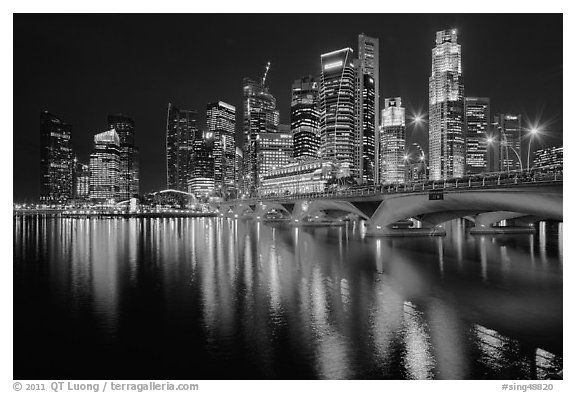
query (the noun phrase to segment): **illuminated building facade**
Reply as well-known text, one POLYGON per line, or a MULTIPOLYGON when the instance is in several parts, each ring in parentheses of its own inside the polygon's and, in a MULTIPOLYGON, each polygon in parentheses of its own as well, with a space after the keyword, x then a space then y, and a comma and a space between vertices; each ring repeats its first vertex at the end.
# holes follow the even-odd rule
POLYGON ((44 202, 56 202, 61 203, 73 197, 73 155, 71 143, 71 134, 72 126, 63 122, 60 118, 46 111, 40 113, 40 169, 41 174, 40 183, 40 199, 44 202))
POLYGON ((465 97, 465 123, 466 145, 466 174, 478 174, 487 171, 487 141, 489 136, 490 106, 490 99, 485 97, 465 97))
POLYGON ((323 159, 337 162, 343 170, 349 170, 354 177, 358 175, 357 168, 354 167, 355 151, 356 109, 355 105, 357 96, 356 71, 354 65, 353 52, 352 48, 346 48, 321 55, 321 75, 319 99, 320 103, 320 154, 323 159))
POLYGON ((463 177, 465 169, 465 157, 466 153, 465 138, 463 126, 464 120, 464 87, 462 78, 461 59, 461 48, 457 41, 457 31, 453 29, 436 32, 436 46, 432 50, 432 60, 431 75, 429 79, 429 155, 430 179, 435 180, 463 177))
POLYGON ((235 188, 235 138, 236 110, 234 106, 221 101, 207 104, 207 122, 208 130, 213 136, 214 177, 214 187, 222 193, 226 195, 235 188))
POLYGON ((258 163, 260 182, 264 176, 271 171, 282 167, 286 165, 292 160, 293 154, 293 139, 289 127, 288 130, 284 130, 284 132, 262 133, 258 136, 258 163))
POLYGON ((197 126, 198 114, 196 110, 180 110, 170 103, 168 107, 166 132, 167 188, 183 191, 187 191, 188 187, 188 181, 191 176, 191 162, 194 138, 198 130, 197 126))
POLYGON ((139 153, 138 149, 135 145, 135 125, 134 120, 121 114, 108 115, 108 129, 112 129, 116 130, 120 140, 121 155, 120 184, 120 199, 127 199, 131 197, 139 195, 139 153))
POLYGON ((267 86, 260 82, 255 81, 249 78, 244 78, 243 83, 243 103, 244 139, 243 155, 244 171, 244 180, 245 192, 250 194, 254 193, 258 186, 260 169, 258 163, 259 135, 265 133, 273 133, 277 131, 279 122, 279 112, 276 108, 276 99, 269 91, 267 86))
POLYGON ((319 192, 324 192, 336 176, 337 168, 331 161, 319 160, 308 160, 304 161, 293 162, 282 167, 271 171, 263 177, 260 189, 260 195, 280 195, 319 192))
POLYGON ((89 195, 90 186, 90 176, 89 165, 80 163, 75 160, 74 165, 73 181, 74 185, 74 199, 79 200, 83 200, 88 199, 89 195))
POLYGON ((383 111, 381 115, 380 144, 380 175, 381 184, 399 183, 404 184, 406 176, 405 168, 406 162, 405 158, 406 152, 406 140, 405 111, 400 97, 394 98, 386 98, 383 111))
POLYGON ((492 144, 495 145, 491 148, 494 171, 498 171, 521 170, 520 158, 522 157, 522 145, 521 141, 522 131, 522 114, 515 115, 511 114, 499 114, 494 117, 494 123, 492 129, 492 144))
POLYGON ((115 130, 108 130, 94 136, 94 148, 93 152, 90 156, 89 169, 90 174, 89 187, 89 199, 95 202, 101 202, 116 201, 120 200, 121 164, 121 149, 119 136, 115 130))
POLYGON ((319 99, 319 83, 313 76, 307 76, 296 80, 292 84, 291 119, 291 131, 293 136, 294 146, 294 158, 299 160, 308 159, 315 159, 319 157, 319 149, 320 145, 319 132, 319 124, 320 118, 318 97, 319 99))
POLYGON ((193 152, 191 166, 191 175, 187 181, 187 191, 194 194, 198 198, 204 197, 205 198, 214 193, 215 189, 215 183, 214 179, 215 169, 213 150, 214 142, 214 138, 212 132, 208 132, 203 134, 197 133, 193 143, 193 152))
POLYGON ((377 131, 379 123, 379 39, 360 34, 358 40, 357 85, 358 89, 357 96, 357 112, 356 116, 357 126, 355 137, 355 166, 358 172, 358 178, 361 183, 374 184, 378 175, 376 154, 378 141, 377 131))
POLYGON ((534 158, 531 168, 538 169, 542 169, 552 167, 563 166, 563 146, 559 147, 549 147, 541 149, 535 151, 533 156, 534 158))

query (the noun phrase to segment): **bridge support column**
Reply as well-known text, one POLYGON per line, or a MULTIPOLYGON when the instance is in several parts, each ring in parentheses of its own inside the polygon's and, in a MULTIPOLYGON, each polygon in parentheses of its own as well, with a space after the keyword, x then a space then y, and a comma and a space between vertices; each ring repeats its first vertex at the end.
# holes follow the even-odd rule
POLYGON ((494 212, 484 213, 475 216, 475 227, 470 230, 470 234, 507 234, 530 233, 535 233, 535 228, 527 224, 519 225, 517 223, 513 226, 494 226, 494 224, 504 220, 514 219, 525 216, 527 214, 507 211, 498 211, 494 212))

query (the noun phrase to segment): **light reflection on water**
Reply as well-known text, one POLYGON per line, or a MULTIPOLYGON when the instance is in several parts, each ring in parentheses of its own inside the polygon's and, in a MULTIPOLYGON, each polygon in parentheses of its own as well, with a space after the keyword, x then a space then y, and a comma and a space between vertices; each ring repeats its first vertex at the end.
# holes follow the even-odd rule
POLYGON ((462 219, 448 223, 446 238, 364 238, 360 225, 331 228, 299 228, 216 218, 108 219, 59 219, 34 216, 14 218, 14 334, 16 378, 163 378, 196 379, 327 378, 428 379, 541 378, 562 368, 562 225, 542 223, 534 235, 470 236, 462 219))

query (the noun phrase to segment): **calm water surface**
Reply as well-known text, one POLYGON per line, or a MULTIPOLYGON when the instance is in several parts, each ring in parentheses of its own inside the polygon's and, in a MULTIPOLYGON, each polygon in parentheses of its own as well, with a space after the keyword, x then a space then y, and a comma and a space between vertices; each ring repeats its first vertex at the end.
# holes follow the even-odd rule
POLYGON ((358 223, 338 228, 297 228, 215 218, 116 219, 68 219, 33 216, 14 218, 14 379, 489 379, 543 378, 548 372, 562 370, 562 224, 540 223, 534 235, 470 236, 461 220, 450 222, 445 238, 365 238, 358 223))

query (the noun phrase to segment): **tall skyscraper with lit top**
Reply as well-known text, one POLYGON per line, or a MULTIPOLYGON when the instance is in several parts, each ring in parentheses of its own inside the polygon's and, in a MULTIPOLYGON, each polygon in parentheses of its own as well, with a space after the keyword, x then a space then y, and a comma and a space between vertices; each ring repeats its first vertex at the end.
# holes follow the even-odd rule
POLYGON ((121 197, 120 193, 121 175, 121 155, 120 138, 115 130, 109 130, 94 135, 94 148, 93 152, 90 156, 89 169, 89 199, 96 202, 117 202, 121 197))
POLYGON ((345 172, 348 168, 351 176, 358 176, 358 170, 354 166, 355 156, 356 109, 357 95, 356 70, 354 65, 353 52, 352 48, 345 48, 321 55, 321 67, 322 71, 320 85, 320 157, 336 162, 345 172))
POLYGON ((167 188, 183 191, 188 191, 188 181, 192 175, 192 169, 191 164, 193 152, 193 142, 198 130, 197 124, 198 114, 196 110, 181 110, 169 103, 168 107, 166 133, 166 150, 167 188))
POLYGON ((309 76, 305 76, 294 81, 292 85, 291 116, 291 131, 293 136, 294 150, 294 158, 299 160, 314 159, 319 157, 320 138, 319 137, 319 122, 320 118, 319 107, 319 84, 316 78, 309 76))
POLYGON ((430 176, 431 180, 438 180, 463 176, 465 169, 465 157, 466 151, 463 125, 464 115, 464 87, 462 78, 461 55, 461 47, 457 42, 457 29, 440 31, 436 33, 436 45, 432 50, 432 60, 431 75, 429 79, 429 156, 430 176))
POLYGON ((359 34, 358 41, 357 86, 358 86, 357 99, 357 109, 356 152, 355 166, 358 168, 359 180, 363 183, 373 184, 377 180, 378 174, 377 153, 378 147, 379 103, 379 40, 376 38, 369 37, 364 34, 359 34))
POLYGON ((207 104, 207 123, 208 131, 212 134, 213 140, 214 176, 214 188, 225 197, 235 186, 235 139, 236 107, 221 101, 207 104))
POLYGON ((108 128, 116 130, 120 140, 121 156, 120 185, 120 199, 126 199, 139 195, 139 151, 135 143, 135 123, 133 119, 122 114, 114 114, 108 116, 108 128))
POLYGON ((258 163, 259 134, 264 133, 277 132, 279 121, 279 112, 276 108, 276 98, 269 92, 268 87, 263 83, 266 81, 259 82, 249 78, 244 78, 243 83, 243 103, 244 139, 243 155, 245 192, 251 194, 255 193, 258 187, 260 169, 258 163))
POLYGON ((40 167, 41 171, 40 188, 40 199, 44 202, 64 202, 73 196, 73 156, 71 142, 71 134, 72 126, 64 122, 56 116, 46 111, 40 113, 40 167))
POLYGON ((405 181, 405 167, 406 163, 404 157, 406 153, 405 138, 406 138, 405 119, 405 108, 402 107, 402 101, 399 96, 394 98, 386 98, 381 118, 382 122, 380 132, 380 169, 381 177, 380 179, 382 184, 403 184, 405 181))

